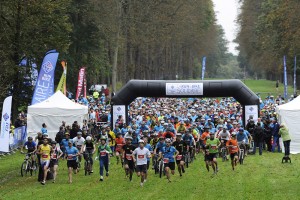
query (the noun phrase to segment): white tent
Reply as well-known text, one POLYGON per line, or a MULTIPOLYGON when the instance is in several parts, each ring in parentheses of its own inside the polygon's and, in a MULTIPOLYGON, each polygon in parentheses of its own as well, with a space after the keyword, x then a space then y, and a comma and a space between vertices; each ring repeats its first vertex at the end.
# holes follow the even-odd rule
POLYGON ((38 131, 39 133, 41 130, 43 122, 47 125, 47 129, 49 136, 54 140, 55 136, 59 129, 59 127, 62 123, 62 121, 65 121, 67 125, 72 125, 73 122, 76 121, 82 126, 83 120, 87 119, 88 113, 88 107, 75 103, 66 97, 62 92, 58 91, 53 95, 46 100, 42 102, 28 107, 27 124, 28 124, 27 128, 27 132, 28 136, 36 136, 38 131))
POLYGON ((287 128, 289 129, 289 133, 291 137, 290 153, 295 154, 300 153, 300 122, 300 96, 298 96, 298 97, 291 101, 285 104, 281 105, 276 108, 276 112, 278 113, 279 117, 279 123, 283 123, 286 124, 287 128))

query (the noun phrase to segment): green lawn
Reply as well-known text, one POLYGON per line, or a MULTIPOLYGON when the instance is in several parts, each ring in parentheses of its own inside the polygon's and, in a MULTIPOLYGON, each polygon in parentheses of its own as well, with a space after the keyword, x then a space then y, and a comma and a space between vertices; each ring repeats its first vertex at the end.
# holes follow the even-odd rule
MULTIPOLYGON (((260 94, 263 99, 270 94, 271 95, 272 95, 275 97, 279 95, 280 93, 283 97, 284 92, 284 88, 283 84, 279 84, 278 93, 276 90, 276 86, 275 88, 276 83, 275 81, 261 80, 241 80, 255 93, 260 93, 260 94)), ((293 87, 289 86, 288 87, 288 97, 294 93, 293 91, 293 87)))
POLYGON ((43 198, 54 199, 149 199, 250 199, 299 199, 300 190, 299 181, 300 171, 299 167, 300 161, 300 156, 296 155, 292 156, 292 164, 281 164, 282 154, 264 152, 262 156, 247 156, 244 165, 238 165, 236 171, 232 171, 229 162, 223 162, 219 161, 219 172, 217 176, 212 176, 212 172, 207 172, 205 168, 202 156, 198 155, 197 159, 187 170, 181 179, 177 172, 172 178, 172 183, 167 183, 165 177, 161 179, 151 170, 149 173, 149 178, 142 189, 139 185, 139 180, 136 175, 133 178, 133 183, 124 178, 124 173, 120 166, 115 164, 114 158, 111 163, 110 176, 103 181, 105 182, 99 182, 99 163, 95 164, 95 173, 90 176, 84 176, 83 171, 74 176, 73 184, 68 184, 67 172, 65 160, 60 162, 59 174, 56 183, 48 182, 43 186, 37 182, 36 177, 21 177, 19 170, 23 155, 17 154, 0 159, 0 199, 39 199, 43 198))

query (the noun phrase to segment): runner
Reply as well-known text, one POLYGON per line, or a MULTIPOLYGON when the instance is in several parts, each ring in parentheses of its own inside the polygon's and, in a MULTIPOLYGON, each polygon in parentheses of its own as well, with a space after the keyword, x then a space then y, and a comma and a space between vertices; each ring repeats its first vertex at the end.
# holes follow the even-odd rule
POLYGON ((124 167, 126 176, 127 178, 129 173, 129 180, 132 181, 132 176, 134 169, 134 162, 132 156, 132 154, 135 149, 135 148, 132 144, 131 146, 132 137, 130 136, 125 137, 126 143, 122 148, 123 151, 122 152, 124 160, 124 167))
POLYGON ((175 148, 174 146, 171 146, 171 141, 168 137, 166 140, 166 146, 162 148, 160 152, 160 157, 158 158, 162 159, 163 158, 165 170, 168 181, 169 182, 171 182, 170 177, 170 172, 169 172, 171 169, 171 172, 174 176, 175 172, 175 159, 178 155, 179 153, 175 148))
POLYGON ((216 157, 218 152, 218 149, 221 143, 220 142, 218 138, 215 138, 215 134, 214 133, 210 133, 210 139, 206 141, 206 148, 208 148, 208 160, 214 171, 214 174, 217 174, 218 170, 218 166, 216 157))
POLYGON ((107 178, 109 175, 109 156, 112 152, 110 147, 108 146, 106 142, 106 138, 105 137, 101 137, 100 140, 101 142, 98 148, 98 152, 97 157, 99 158, 100 166, 100 181, 102 181, 104 180, 103 176, 104 168, 105 168, 107 178))
POLYGON ((116 149, 116 153, 117 165, 119 162, 120 159, 121 161, 122 166, 123 168, 122 152, 122 147, 124 146, 125 142, 124 138, 122 137, 121 133, 118 133, 117 135, 116 142, 116 146, 115 151, 116 149))
POLYGON ((140 177, 141 175, 141 180, 140 184, 142 188, 144 183, 145 177, 146 172, 147 174, 147 158, 150 158, 151 156, 150 151, 146 148, 143 146, 145 145, 143 140, 139 140, 139 147, 134 150, 133 153, 133 159, 135 163, 136 161, 136 168, 137 176, 140 177), (137 158, 134 157, 136 156, 137 158))
POLYGON ((176 136, 176 140, 173 144, 173 145, 178 152, 178 154, 176 158, 176 162, 180 176, 182 176, 182 173, 185 173, 184 164, 185 164, 184 159, 185 161, 185 154, 187 150, 187 144, 182 140, 182 136, 181 133, 177 133, 176 136))
MULTIPOLYGON (((64 154, 65 154, 65 150, 68 145, 68 143, 71 139, 70 140, 70 135, 67 131, 65 134, 65 138, 63 139, 62 140, 60 146, 61 144, 61 149, 64 154)), ((63 156, 63 160, 64 158, 66 156, 63 156)), ((72 142, 73 144, 73 141, 72 142)))
POLYGON ((95 152, 95 145, 92 140, 92 137, 91 136, 87 136, 86 139, 85 143, 83 147, 84 157, 85 160, 87 160, 89 156, 91 166, 90 171, 90 173, 93 173, 93 155, 95 152))
MULTIPOLYGON (((77 137, 73 138, 73 142, 78 150, 80 154, 79 153, 78 160, 80 163, 81 161, 81 156, 82 158, 81 154, 83 153, 83 148, 85 141, 85 140, 82 136, 82 132, 77 132, 77 137)), ((77 170, 79 170, 78 168, 77 170)))
POLYGON ((50 162, 50 154, 52 150, 51 146, 48 143, 48 139, 46 138, 43 139, 43 144, 39 146, 39 147, 38 151, 37 151, 40 156, 41 154, 40 164, 43 170, 43 181, 40 183, 43 185, 45 185, 47 176, 48 169, 50 162))
POLYGON ((52 144, 51 156, 50 165, 49 165, 51 172, 52 170, 53 176, 53 182, 54 184, 56 179, 58 168, 58 164, 59 158, 63 156, 63 151, 62 153, 61 149, 56 146, 57 144, 57 142, 56 141, 52 141, 51 146, 52 144))
POLYGON ((77 148, 73 146, 73 142, 71 139, 68 141, 68 145, 65 150, 65 156, 67 160, 68 174, 69 182, 71 185, 72 181, 72 171, 73 171, 75 175, 77 172, 77 164, 76 159, 77 161, 77 157, 80 154, 77 148))
POLYGON ((238 156, 239 148, 238 143, 236 138, 236 134, 234 131, 231 135, 231 139, 227 141, 226 145, 229 150, 230 154, 232 168, 234 171, 236 164, 237 166, 238 156))

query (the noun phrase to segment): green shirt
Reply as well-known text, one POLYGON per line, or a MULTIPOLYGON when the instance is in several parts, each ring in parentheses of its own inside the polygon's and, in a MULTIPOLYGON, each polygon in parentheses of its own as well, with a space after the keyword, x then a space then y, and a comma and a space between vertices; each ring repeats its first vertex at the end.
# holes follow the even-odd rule
POLYGON ((286 127, 282 127, 281 129, 280 127, 279 134, 280 135, 281 135, 283 141, 286 141, 291 140, 288 129, 286 127))
POLYGON ((206 142, 206 145, 209 146, 209 153, 218 153, 218 146, 220 143, 219 139, 217 138, 216 138, 212 140, 210 139, 209 138, 206 142))
POLYGON ((110 154, 112 153, 111 149, 109 145, 105 144, 106 145, 99 145, 98 150, 98 156, 100 159, 99 154, 104 151, 105 151, 110 154))

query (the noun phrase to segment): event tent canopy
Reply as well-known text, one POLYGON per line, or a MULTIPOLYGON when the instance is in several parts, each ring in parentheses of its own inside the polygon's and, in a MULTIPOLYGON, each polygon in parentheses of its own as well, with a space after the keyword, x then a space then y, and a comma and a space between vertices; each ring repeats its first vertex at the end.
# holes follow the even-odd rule
POLYGON ((300 119, 300 96, 298 96, 298 97, 291 101, 285 104, 281 105, 276 108, 276 112, 278 113, 279 117, 279 122, 285 124, 289 130, 289 131, 291 138, 290 153, 295 154, 300 153, 300 129, 299 125, 300 119))
POLYGON ((27 120, 28 128, 27 130, 28 136, 36 136, 37 132, 41 132, 42 125, 44 122, 47 126, 47 130, 50 138, 54 139, 56 134, 59 130, 59 127, 62 123, 62 121, 65 121, 67 125, 72 125, 73 121, 77 121, 81 126, 84 119, 87 119, 88 113, 88 107, 75 103, 69 99, 60 91, 58 91, 53 95, 46 100, 42 102, 28 107, 28 113, 27 120))

